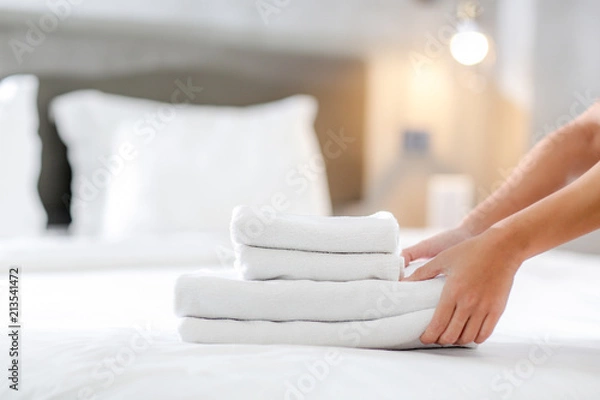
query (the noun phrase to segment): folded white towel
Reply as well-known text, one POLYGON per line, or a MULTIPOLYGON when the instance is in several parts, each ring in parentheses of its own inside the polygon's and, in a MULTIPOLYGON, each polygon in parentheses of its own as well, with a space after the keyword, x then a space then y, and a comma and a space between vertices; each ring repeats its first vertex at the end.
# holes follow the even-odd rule
POLYGON ((305 280, 291 281, 280 280, 266 281, 247 281, 209 276, 199 273, 180 276, 176 284, 175 293, 175 313, 181 317, 251 320, 282 321, 302 320, 307 321, 348 321, 371 320, 394 316, 435 307, 439 300, 444 283, 443 277, 421 282, 404 282, 372 280, 341 282, 318 282, 305 280))
POLYGON ((242 245, 236 245, 235 250, 235 266, 246 280, 268 280, 273 279, 296 280, 331 281, 348 281, 373 279, 398 281, 403 276, 404 266, 404 259, 400 256, 399 252, 387 254, 383 253, 322 253, 292 250, 276 249, 271 249, 242 245))
POLYGON ((347 253, 393 253, 397 250, 399 239, 399 226, 393 215, 387 212, 379 212, 370 216, 360 217, 335 217, 305 216, 276 213, 269 214, 247 206, 239 206, 234 209, 230 229, 233 243, 259 247, 322 252, 347 253))
POLYGON ((427 309, 398 316, 366 321, 334 322, 295 321, 283 322, 257 321, 243 321, 227 319, 216 319, 184 318, 179 327, 179 333, 183 341, 211 344, 235 343, 240 344, 280 344, 353 347, 360 348, 391 349, 408 349, 438 346, 425 346, 419 340, 420 335, 424 332, 434 313, 434 309, 427 309))

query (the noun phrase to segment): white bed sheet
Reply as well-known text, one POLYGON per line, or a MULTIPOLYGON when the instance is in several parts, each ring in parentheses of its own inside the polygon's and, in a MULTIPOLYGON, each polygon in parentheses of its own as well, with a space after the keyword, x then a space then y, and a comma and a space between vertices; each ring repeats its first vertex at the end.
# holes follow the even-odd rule
POLYGON ((228 233, 200 233, 190 232, 164 235, 131 237, 119 240, 111 240, 90 236, 69 236, 65 234, 50 235, 30 238, 21 238, 0 240, 0 265, 22 265, 27 271, 74 270, 103 268, 138 267, 177 265, 228 264, 232 262, 234 256, 228 233))
MULTIPOLYGON (((9 390, 5 380, 0 389, 0 398, 45 399, 395 399, 600 399, 600 257, 561 252, 550 252, 527 262, 517 276, 508 307, 494 335, 477 349, 444 349, 409 351, 385 351, 299 346, 203 345, 180 343, 176 333, 177 321, 172 312, 172 293, 174 281, 178 275, 198 268, 202 264, 187 266, 175 265, 158 268, 130 268, 24 272, 21 277, 23 322, 21 387, 18 395, 9 390)), ((1 354, 6 358, 7 338, 3 334, 0 343, 1 354)), ((230 273, 221 266, 207 269, 207 273, 230 273)), ((6 298, 6 281, 3 276, 1 298, 6 298)))

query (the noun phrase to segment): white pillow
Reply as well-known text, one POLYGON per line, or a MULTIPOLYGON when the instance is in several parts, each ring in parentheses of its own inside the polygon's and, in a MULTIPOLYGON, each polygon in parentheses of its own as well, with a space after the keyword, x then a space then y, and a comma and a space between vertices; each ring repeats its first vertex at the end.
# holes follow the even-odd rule
POLYGON ((67 147, 69 160, 73 175, 71 187, 72 194, 71 205, 72 223, 70 229, 74 235, 95 235, 100 233, 105 204, 106 192, 113 178, 110 167, 112 145, 118 126, 125 120, 132 118, 143 118, 144 112, 157 109, 157 103, 150 101, 106 94, 95 90, 82 90, 68 93, 55 98, 50 105, 50 115, 56 124, 59 135, 67 147))
POLYGON ((75 200, 72 207, 75 232, 111 236, 188 231, 227 230, 232 208, 239 204, 274 204, 279 207, 283 195, 288 201, 283 204, 285 211, 306 214, 328 215, 331 209, 323 162, 313 126, 317 107, 314 99, 307 96, 296 96, 268 104, 245 107, 230 107, 173 105, 106 94, 94 91, 79 91, 56 98, 52 109, 59 131, 69 149, 69 156, 74 172, 73 192, 75 200), (302 164, 308 164, 308 177, 303 176, 302 164))
POLYGON ((38 133, 39 123, 37 109, 37 101, 38 81, 35 76, 25 75, 17 75, 6 78, 0 82, 0 236, 28 236, 37 235, 44 231, 47 221, 47 217, 39 196, 37 188, 41 165, 41 143, 38 133))
POLYGON ((300 214, 328 215, 331 211, 326 175, 321 154, 313 127, 317 107, 314 99, 307 96, 295 96, 276 102, 243 108, 199 106, 180 109, 161 131, 150 137, 132 121, 123 123, 114 145, 114 154, 122 154, 124 167, 108 190, 104 234, 113 237, 146 234, 198 231, 227 231, 232 210, 238 204, 263 205, 282 211, 300 214))

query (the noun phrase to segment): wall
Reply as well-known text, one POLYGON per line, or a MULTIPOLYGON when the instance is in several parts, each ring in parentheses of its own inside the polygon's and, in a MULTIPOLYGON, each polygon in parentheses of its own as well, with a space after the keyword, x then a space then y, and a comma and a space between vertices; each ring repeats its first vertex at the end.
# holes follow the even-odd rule
MULTIPOLYGON (((534 73, 534 103, 531 142, 535 142, 547 132, 555 129, 582 112, 592 99, 600 95, 600 46, 598 40, 600 36, 600 25, 597 20, 600 13, 600 2, 592 0, 576 0, 567 2, 559 0, 537 0, 537 19, 534 73)), ((600 231, 566 246, 567 249, 600 253, 600 231)))
POLYGON ((497 78, 500 89, 509 100, 530 111, 533 103, 533 96, 534 76, 533 72, 536 26, 536 19, 538 0, 502 0, 497 3, 497 21, 495 38, 500 56, 497 60, 497 78))
POLYGON ((369 62, 367 148, 367 198, 369 211, 384 207, 393 211, 403 226, 419 227, 424 225, 426 218, 425 213, 426 169, 469 174, 475 179, 477 202, 488 196, 518 162, 526 150, 529 133, 529 108, 531 84, 518 91, 530 77, 528 60, 521 59, 530 55, 525 39, 534 33, 530 26, 532 14, 514 12, 520 5, 514 0, 499 3, 485 2, 484 18, 481 22, 487 34, 498 39, 485 62, 476 67, 464 67, 455 62, 449 54, 447 40, 454 27, 451 15, 446 15, 446 22, 435 29, 423 32, 421 38, 409 49, 399 49, 372 56, 369 62), (432 159, 424 168, 403 156, 401 149, 401 134, 406 129, 421 129, 431 133, 432 159), (506 2, 512 3, 509 11, 497 12, 496 7, 507 7, 506 2), (520 25, 521 34, 516 35, 514 29, 520 25))
POLYGON ((139 0, 0 0, 0 25, 17 23, 23 26, 29 21, 37 24, 41 16, 51 14, 56 8, 47 4, 75 4, 67 9, 57 8, 61 16, 60 29, 101 30, 136 32, 149 36, 191 38, 204 42, 282 48, 288 51, 337 52, 364 54, 374 49, 403 42, 410 42, 424 30, 433 28, 443 23, 443 11, 451 5, 441 1, 427 3, 414 0, 329 0, 325 2, 317 0, 139 0))

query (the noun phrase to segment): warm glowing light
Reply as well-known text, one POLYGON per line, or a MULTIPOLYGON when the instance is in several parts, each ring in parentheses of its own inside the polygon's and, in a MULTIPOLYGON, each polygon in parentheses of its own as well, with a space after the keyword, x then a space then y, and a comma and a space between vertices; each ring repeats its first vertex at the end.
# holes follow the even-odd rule
POLYGON ((451 40, 450 45, 450 51, 455 60, 464 65, 468 66, 477 64, 482 62, 488 54, 489 48, 489 43, 487 37, 482 33, 475 31, 463 31, 455 34, 451 40))

